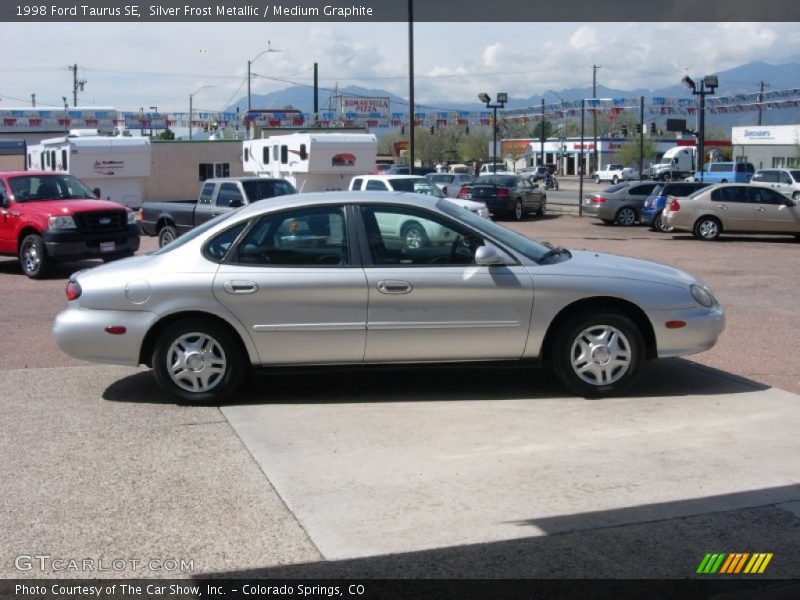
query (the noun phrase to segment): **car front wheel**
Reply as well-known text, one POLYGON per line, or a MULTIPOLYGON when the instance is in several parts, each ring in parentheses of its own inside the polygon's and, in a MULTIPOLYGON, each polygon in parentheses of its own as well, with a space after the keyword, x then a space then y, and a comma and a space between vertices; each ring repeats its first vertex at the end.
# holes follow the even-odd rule
POLYGON ((243 381, 246 370, 245 364, 246 360, 237 341, 227 328, 213 321, 205 319, 187 319, 175 323, 168 327, 156 342, 152 358, 152 364, 157 381, 163 389, 183 402, 194 404, 218 404, 231 397, 243 381))
POLYGON ((20 247, 19 254, 19 260, 23 271, 29 278, 38 279, 44 277, 49 267, 50 261, 42 237, 37 234, 32 234, 25 237, 20 247))
POLYGON ((558 331, 552 357, 555 373, 564 385, 575 394, 585 397, 595 397, 624 393, 633 385, 640 373, 644 357, 644 342, 638 327, 624 314, 614 311, 610 311, 598 314, 581 313, 567 322, 558 331))
POLYGON ((716 218, 708 216, 700 218, 695 224, 693 230, 693 235, 697 238, 706 241, 713 241, 718 239, 722 228, 720 223, 716 218))
POLYGON ((625 226, 629 226, 633 225, 636 221, 637 215, 634 209, 627 207, 622 207, 617 213, 615 221, 618 225, 625 226))

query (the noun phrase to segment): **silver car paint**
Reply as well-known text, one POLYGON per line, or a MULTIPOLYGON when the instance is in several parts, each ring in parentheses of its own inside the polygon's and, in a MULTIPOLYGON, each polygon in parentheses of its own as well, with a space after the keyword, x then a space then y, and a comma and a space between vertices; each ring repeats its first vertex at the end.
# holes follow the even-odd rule
POLYGON ((252 364, 444 360, 476 360, 538 356, 548 326, 563 307, 587 297, 610 297, 630 301, 642 309, 654 327, 660 357, 697 352, 712 346, 725 325, 722 308, 703 309, 692 300, 688 285, 702 282, 682 271, 654 263, 610 255, 575 251, 571 260, 542 266, 517 255, 518 265, 482 266, 475 265, 409 269, 388 268, 304 269, 303 278, 297 278, 297 269, 255 271, 252 267, 222 266, 203 257, 200 250, 205 241, 233 224, 265 213, 308 204, 381 203, 398 202, 437 212, 436 200, 414 194, 329 192, 285 197, 269 204, 252 204, 180 247, 160 255, 140 256, 87 270, 76 275, 84 293, 56 318, 52 332, 62 350, 81 359, 137 365, 140 347, 149 326, 164 317, 188 311, 208 313, 227 321, 242 338, 252 364), (224 292, 225 281, 254 280, 257 275, 266 290, 267 307, 224 292), (411 283, 413 291, 395 296, 377 294, 377 283, 389 279, 411 283), (665 331, 664 321, 685 316, 690 328, 665 331), (128 327, 127 335, 109 335, 103 329, 111 324, 128 327), (331 281, 330 273, 345 273, 340 280, 331 281))

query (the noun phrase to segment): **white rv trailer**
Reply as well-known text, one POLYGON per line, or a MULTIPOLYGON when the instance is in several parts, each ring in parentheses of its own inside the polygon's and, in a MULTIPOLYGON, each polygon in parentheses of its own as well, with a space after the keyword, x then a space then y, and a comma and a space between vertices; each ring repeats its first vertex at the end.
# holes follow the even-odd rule
POLYGON ((263 177, 284 178, 293 184, 299 192, 346 190, 352 177, 365 174, 375 169, 377 153, 377 140, 375 134, 357 133, 304 133, 276 135, 261 139, 243 141, 243 170, 263 177))
POLYGON ((149 177, 151 164, 150 141, 147 137, 115 137, 99 135, 97 130, 74 130, 68 136, 42 140, 40 144, 29 146, 27 152, 27 166, 29 170, 64 171, 79 178, 91 188, 100 190, 100 197, 137 209, 141 207, 142 202, 144 178, 149 177))

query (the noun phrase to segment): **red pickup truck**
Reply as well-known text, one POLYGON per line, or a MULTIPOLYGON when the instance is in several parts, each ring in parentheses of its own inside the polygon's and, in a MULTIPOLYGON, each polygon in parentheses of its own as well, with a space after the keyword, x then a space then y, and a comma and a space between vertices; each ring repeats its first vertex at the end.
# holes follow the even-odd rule
POLYGON ((140 241, 139 229, 134 212, 119 204, 97 199, 92 191, 78 179, 68 174, 55 172, 21 171, 0 173, 0 255, 18 256, 24 273, 31 278, 42 278, 52 263, 91 258, 101 258, 106 261, 130 256, 138 250, 140 241))

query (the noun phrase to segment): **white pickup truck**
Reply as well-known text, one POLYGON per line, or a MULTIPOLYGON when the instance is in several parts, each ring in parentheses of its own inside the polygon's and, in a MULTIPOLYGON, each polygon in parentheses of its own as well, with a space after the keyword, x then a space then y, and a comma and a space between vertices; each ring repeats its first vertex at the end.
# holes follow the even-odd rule
POLYGON ((609 164, 606 168, 595 172, 594 177, 595 184, 604 181, 609 181, 615 184, 621 181, 630 181, 639 179, 639 173, 637 169, 630 167, 625 167, 621 164, 609 164))

